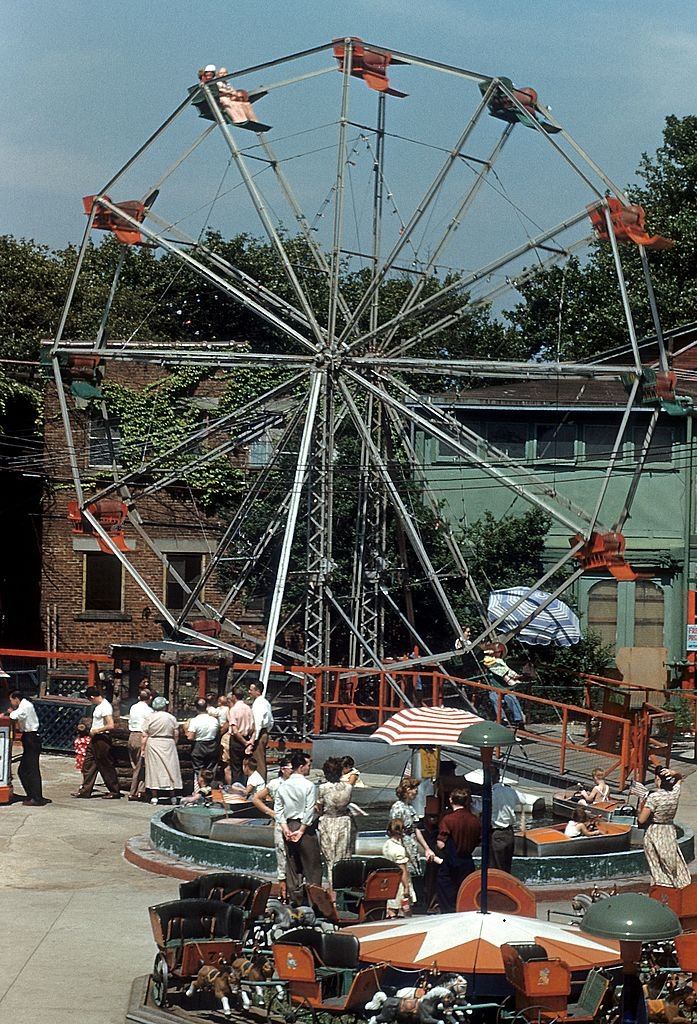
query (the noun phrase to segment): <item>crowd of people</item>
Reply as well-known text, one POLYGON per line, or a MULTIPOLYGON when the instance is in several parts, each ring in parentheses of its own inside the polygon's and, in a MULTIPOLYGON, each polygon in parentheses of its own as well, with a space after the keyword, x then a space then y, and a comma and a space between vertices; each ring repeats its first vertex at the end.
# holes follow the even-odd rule
MULTIPOLYGON (((249 686, 249 704, 246 700, 247 695, 241 687, 236 687, 227 694, 219 696, 212 694, 196 700, 192 716, 181 726, 170 710, 168 698, 153 693, 144 680, 136 702, 131 707, 128 718, 128 751, 132 772, 128 800, 138 801, 149 798, 153 803, 170 802, 183 792, 183 784, 178 744, 183 734, 191 743, 194 795, 220 772, 227 786, 241 788, 247 796, 265 785, 267 769, 266 752, 270 732, 273 727, 273 715, 270 703, 255 684, 249 686)), ((91 798, 99 774, 108 790, 102 797, 117 800, 121 795, 112 749, 115 725, 112 705, 101 690, 91 687, 86 694, 93 706, 92 716, 77 723, 74 742, 75 764, 82 776, 82 784, 72 796, 82 799, 91 798)))
MULTIPOLYGON (((188 803, 210 800, 216 778, 226 800, 251 801, 260 812, 273 819, 279 884, 289 901, 304 902, 306 885, 321 885, 324 876, 330 898, 334 899, 333 873, 335 864, 354 855, 361 809, 353 802, 354 787, 363 785, 352 757, 330 757, 323 765, 321 782, 311 781, 312 759, 304 750, 281 755, 276 777, 268 779, 267 748, 274 722, 271 704, 254 682, 246 693, 239 685, 220 697, 212 694, 196 700, 193 715, 181 726, 170 711, 168 699, 143 685, 128 717, 128 749, 132 771, 128 800, 171 801, 180 797, 183 785, 178 745, 183 733, 190 742, 194 792, 188 803)), ((399 784, 390 812, 382 854, 402 869, 400 892, 387 908, 390 916, 409 915, 417 897, 414 880, 423 874, 424 909, 454 912, 459 885, 474 869, 473 852, 481 841, 481 822, 473 810, 470 790, 465 781, 454 775, 449 790, 442 790, 444 813, 427 801, 423 813, 414 808, 421 781, 408 777, 399 784)), ((644 849, 653 884, 683 889, 691 883, 674 824, 682 780, 679 773, 665 767, 655 768, 655 790, 643 792, 637 810, 637 824, 645 830, 644 849)), ((121 792, 112 749, 115 726, 113 706, 99 688, 89 687, 86 695, 92 705, 92 715, 77 724, 74 742, 75 762, 83 781, 73 797, 90 799, 99 775, 106 786, 105 799, 120 799, 121 792)), ((32 701, 13 691, 8 712, 23 742, 18 776, 25 789, 24 805, 39 807, 51 802, 44 797, 40 768, 40 723, 32 701)), ((492 767, 492 815, 489 865, 510 873, 514 854, 516 815, 525 798, 501 779, 497 766, 492 767)), ((603 770, 595 770, 592 785, 566 794, 578 803, 564 831, 568 838, 578 839, 597 834, 592 808, 607 802, 611 792, 603 770)))

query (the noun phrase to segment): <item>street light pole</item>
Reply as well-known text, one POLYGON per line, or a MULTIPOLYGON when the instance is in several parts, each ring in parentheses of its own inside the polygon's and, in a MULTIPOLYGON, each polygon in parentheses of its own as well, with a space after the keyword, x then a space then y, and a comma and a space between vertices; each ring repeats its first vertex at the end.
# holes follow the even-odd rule
POLYGON ((488 878, 492 823, 492 773, 493 753, 495 748, 509 748, 515 741, 515 733, 498 723, 482 721, 466 727, 457 739, 460 744, 479 748, 483 774, 482 804, 481 825, 482 829, 481 852, 481 867, 480 912, 485 915, 488 911, 488 878))

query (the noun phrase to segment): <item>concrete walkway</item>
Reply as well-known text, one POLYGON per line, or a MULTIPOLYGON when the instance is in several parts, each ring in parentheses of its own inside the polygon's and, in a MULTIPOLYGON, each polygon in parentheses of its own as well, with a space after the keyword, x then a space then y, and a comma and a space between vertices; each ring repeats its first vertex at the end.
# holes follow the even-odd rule
POLYGON ((77 788, 79 777, 70 758, 47 756, 41 758, 46 794, 54 803, 42 808, 24 808, 21 803, 0 807, 0 932, 0 1023, 35 1024, 38 1019, 58 1024, 123 1024, 132 979, 150 971, 155 953, 147 913, 148 905, 177 897, 177 882, 130 867, 121 856, 125 842, 131 835, 146 832, 152 807, 126 801, 74 800, 68 794, 77 788))

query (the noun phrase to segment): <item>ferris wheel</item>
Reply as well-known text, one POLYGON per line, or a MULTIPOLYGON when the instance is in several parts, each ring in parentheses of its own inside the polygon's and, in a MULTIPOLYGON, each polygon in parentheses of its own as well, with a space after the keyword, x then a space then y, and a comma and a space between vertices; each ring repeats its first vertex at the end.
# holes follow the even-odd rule
MULTIPOLYGON (((441 664, 500 628, 488 620, 457 534, 441 521, 448 565, 437 564, 400 473, 440 521, 440 498, 418 451, 418 437, 432 438, 489 479, 555 519, 573 538, 568 552, 530 590, 542 586, 571 561, 567 586, 590 567, 627 575, 622 534, 659 412, 659 402, 675 396, 645 252, 671 243, 644 230, 643 216, 529 88, 517 88, 511 81, 347 37, 228 74, 204 73, 173 112, 96 195, 85 198, 87 226, 51 356, 77 495, 70 515, 121 561, 174 634, 260 661, 264 686, 274 662, 384 666, 386 622, 394 618, 421 650, 407 665, 441 664), (585 508, 562 496, 552 484, 460 421, 452 409, 433 400, 429 380, 454 385, 505 380, 624 380, 627 401, 608 461, 585 508), (108 376, 110 363, 125 360, 168 367, 191 365, 230 373, 274 371, 270 386, 193 430, 172 452, 124 472, 110 440, 110 480, 87 481, 75 449, 68 383, 71 368, 108 376), (515 288, 599 239, 610 247, 631 358, 623 365, 469 352, 459 333, 476 310, 499 310, 515 288), (261 329, 252 339, 203 338, 195 331, 173 343, 109 338, 109 314, 132 248, 142 244, 166 253, 236 307, 257 319, 261 329), (149 535, 142 502, 201 465, 262 439, 270 439, 266 459, 217 539, 198 581, 188 584, 149 535), (71 308, 93 231, 112 231, 122 248, 99 329, 93 339, 66 340, 71 308), (385 538, 395 531, 403 564, 415 565, 451 640, 444 650, 430 650, 392 579, 385 538), (622 243, 638 246, 661 356, 651 381, 641 360, 622 263, 622 243), (254 278, 209 243, 208 228, 228 236, 262 227, 276 261, 277 287, 254 278), (622 507, 607 508, 608 487, 633 408, 652 397, 656 399, 622 507), (134 565, 121 535, 125 520, 187 595, 180 613, 171 610, 134 565), (235 601, 256 575, 268 590, 265 640, 255 641, 234 618, 235 601), (337 477, 345 444, 355 453, 355 518, 350 539, 336 519, 337 477), (460 621, 447 588, 454 575, 464 584, 483 617, 475 638, 460 621), (247 523, 257 501, 283 466, 282 483, 265 528, 252 538, 247 523), (204 600, 204 589, 233 551, 238 552, 221 601, 204 600), (299 649, 284 647, 279 638, 293 616, 304 639, 299 649), (302 598, 290 609, 287 597, 289 577, 303 577, 302 598), (196 617, 214 620, 223 630, 214 637, 194 624, 196 617), (337 548, 351 551, 347 570, 337 573, 337 548)), ((96 388, 94 402, 111 437, 110 412, 96 388)))

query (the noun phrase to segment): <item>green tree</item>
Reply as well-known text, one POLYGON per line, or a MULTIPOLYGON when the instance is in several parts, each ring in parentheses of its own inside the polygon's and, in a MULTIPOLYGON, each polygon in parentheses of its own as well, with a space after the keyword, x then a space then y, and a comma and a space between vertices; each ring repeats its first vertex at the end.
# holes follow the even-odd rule
MULTIPOLYGON (((596 243, 586 263, 572 257, 564 267, 555 267, 536 275, 521 287, 523 300, 505 314, 514 331, 529 341, 530 352, 540 358, 582 359, 628 342, 627 330, 609 244, 596 243)), ((648 232, 666 235, 676 243, 673 249, 647 252, 663 328, 676 328, 692 318, 691 310, 697 298, 697 116, 666 118, 662 145, 653 157, 643 154, 637 173, 641 182, 628 188, 630 199, 645 207, 648 232)), ((638 249, 630 242, 620 248, 638 334, 651 335, 654 330, 638 249)))

